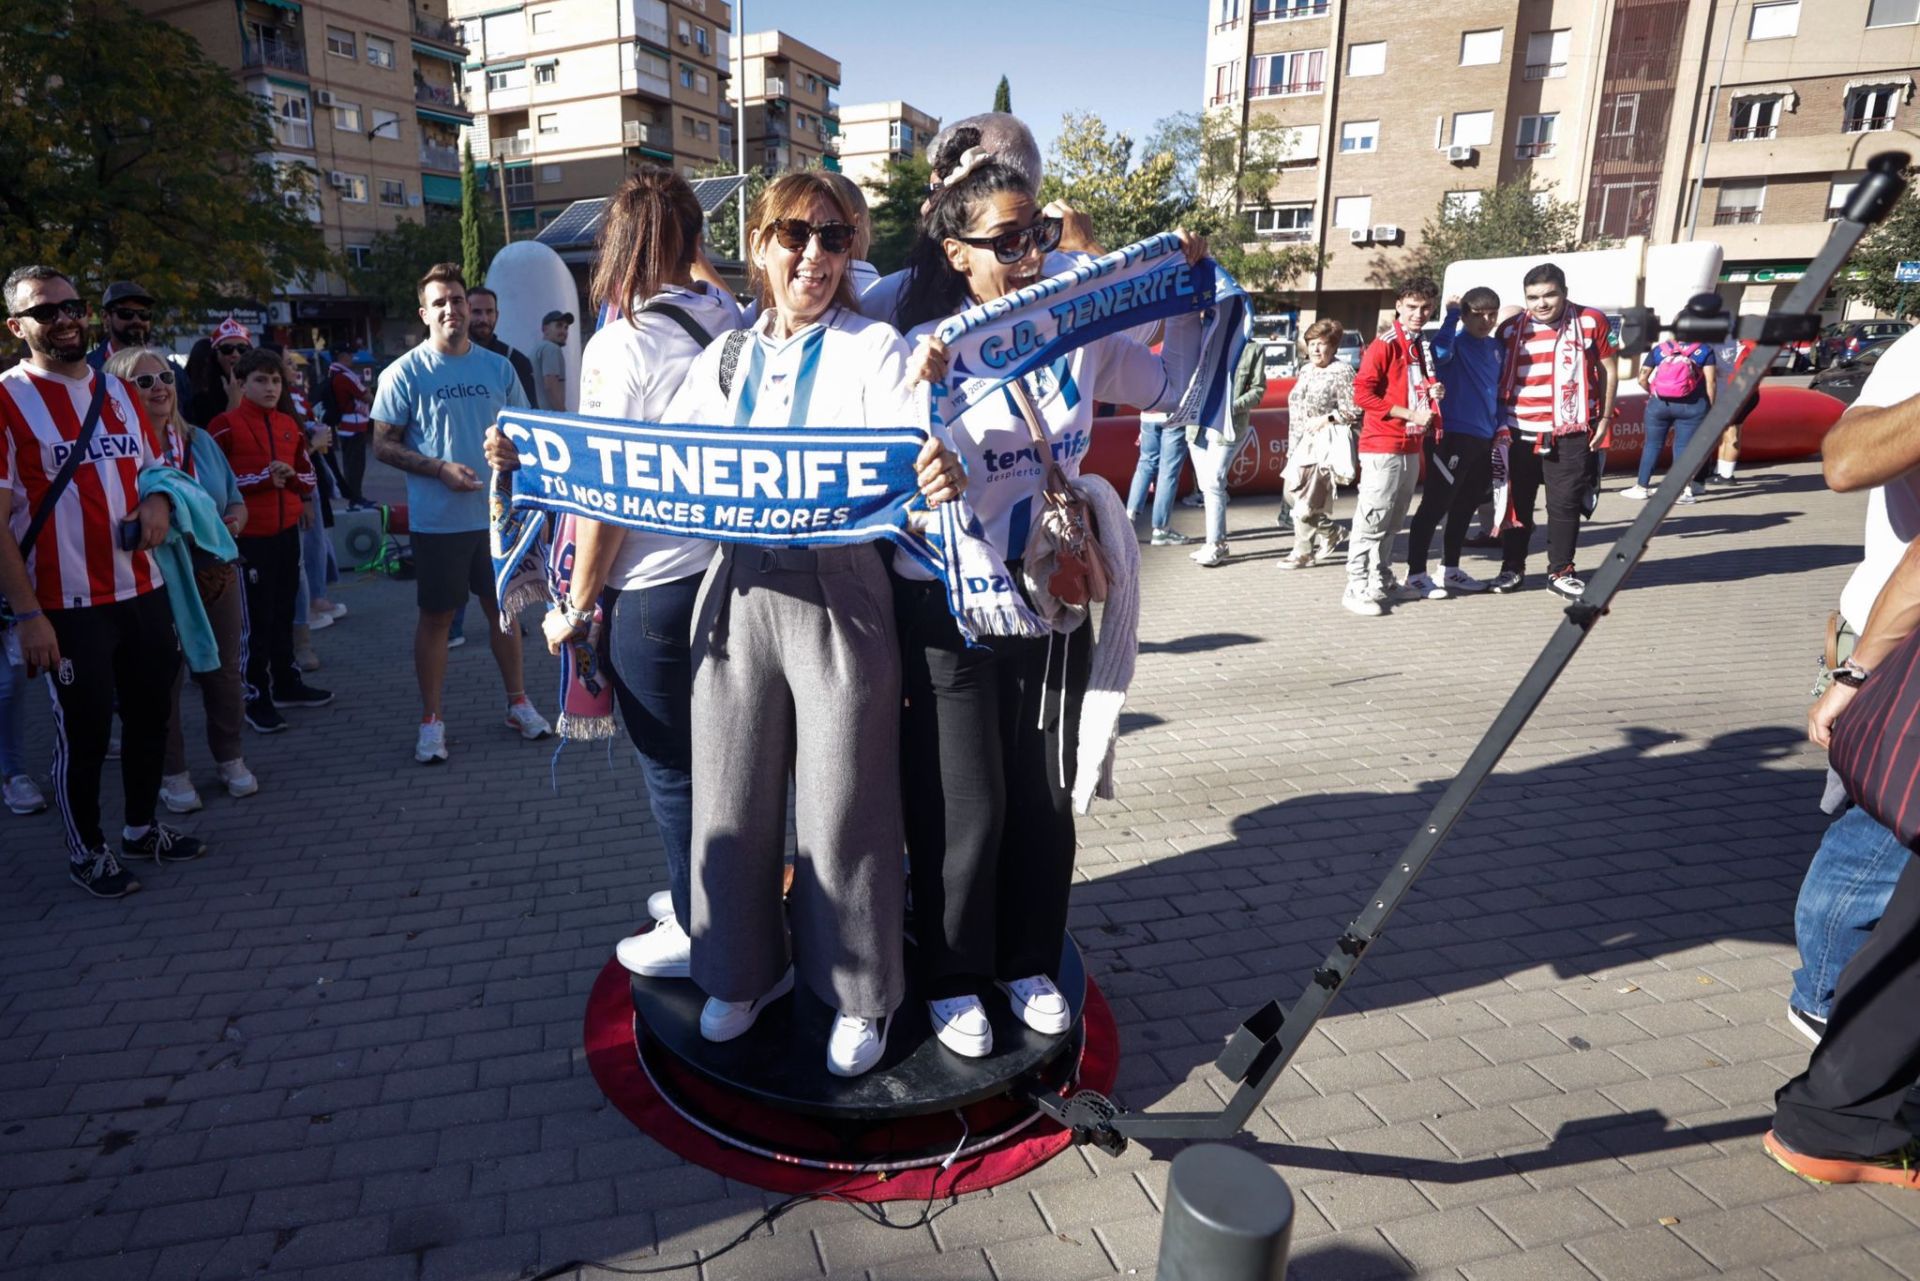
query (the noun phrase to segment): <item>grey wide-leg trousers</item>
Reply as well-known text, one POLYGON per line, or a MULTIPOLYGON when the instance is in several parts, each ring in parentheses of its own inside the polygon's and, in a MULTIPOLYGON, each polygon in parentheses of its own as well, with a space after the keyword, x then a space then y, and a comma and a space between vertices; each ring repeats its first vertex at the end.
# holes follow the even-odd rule
POLYGON ((847 1014, 879 1019, 903 1000, 904 846, 899 767, 900 663, 888 577, 877 548, 771 549, 725 544, 711 564, 696 611, 693 640, 692 980, 709 995, 727 1001, 755 1000, 777 982, 792 959, 800 979, 824 1002, 847 1014), (783 918, 781 894, 788 771, 796 778, 796 874, 783 918))

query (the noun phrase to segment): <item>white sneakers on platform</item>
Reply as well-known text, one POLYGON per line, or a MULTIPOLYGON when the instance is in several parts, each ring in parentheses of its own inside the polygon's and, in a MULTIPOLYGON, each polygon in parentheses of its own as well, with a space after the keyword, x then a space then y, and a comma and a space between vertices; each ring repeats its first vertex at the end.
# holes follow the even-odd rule
POLYGON ((869 1019, 838 1012, 834 1021, 827 1048, 827 1061, 829 1073, 842 1077, 860 1076, 872 1068, 884 1055, 891 1018, 869 1019))
POLYGON ((709 1041, 724 1042, 737 1038, 750 1029, 761 1010, 793 990, 795 975, 790 966, 770 990, 752 1001, 730 1002, 711 997, 706 1002, 700 1018, 701 1035, 709 1041))
POLYGON ((616 945, 616 958, 629 972, 642 977, 683 979, 690 977, 690 939, 681 924, 672 914, 669 903, 669 913, 664 919, 656 918, 652 929, 623 939, 616 945))
MULTIPOLYGON (((946 1048, 964 1057, 981 1058, 993 1052, 992 1027, 981 999, 977 996, 967 995, 928 1002, 936 1037, 946 1048)), ((1072 1018, 1069 1003, 1050 978, 1041 974, 995 984, 1007 995, 1014 1014, 1031 1029, 1044 1035, 1061 1035, 1070 1029, 1072 1018)))
POLYGON ((1014 1012, 1030 1028, 1045 1035, 1057 1035, 1065 1033, 1071 1025, 1071 1011, 1064 996, 1050 978, 1043 974, 997 984, 1008 996, 1014 1012))

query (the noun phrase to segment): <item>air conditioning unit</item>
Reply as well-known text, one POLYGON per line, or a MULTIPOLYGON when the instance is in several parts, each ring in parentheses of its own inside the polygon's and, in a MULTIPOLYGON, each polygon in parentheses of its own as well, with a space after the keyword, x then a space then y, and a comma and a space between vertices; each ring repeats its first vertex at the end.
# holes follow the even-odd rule
POLYGON ((1364 227, 1350 229, 1350 242, 1354 244, 1366 244, 1370 242, 1372 234, 1371 229, 1364 227))
POLYGON ((322 109, 331 108, 334 103, 334 96, 331 91, 324 89, 314 90, 314 102, 317 107, 322 109))
POLYGON ((1371 227, 1371 237, 1376 243, 1389 244, 1398 243, 1402 236, 1401 228, 1394 224, 1378 224, 1371 227))
POLYGON ((1472 162, 1477 154, 1477 150, 1473 145, 1456 144, 1448 147, 1446 153, 1449 163, 1462 164, 1472 162))
POLYGON ((344 171, 328 171, 327 176, 328 185, 336 189, 346 188, 349 184, 349 177, 344 171))
POLYGON ((279 15, 279 23, 282 27, 291 28, 298 27, 300 20, 300 13, 298 9, 283 9, 279 15))

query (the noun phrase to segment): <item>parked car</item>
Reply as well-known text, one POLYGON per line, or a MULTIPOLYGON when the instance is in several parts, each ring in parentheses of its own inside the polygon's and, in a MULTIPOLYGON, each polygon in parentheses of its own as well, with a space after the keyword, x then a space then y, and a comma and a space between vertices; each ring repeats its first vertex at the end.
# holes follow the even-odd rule
POLYGON ((1884 338, 1867 346, 1856 355, 1842 358, 1839 362, 1815 375, 1810 382, 1811 388, 1829 395, 1849 405, 1854 402, 1880 358, 1893 344, 1891 340, 1884 338))
POLYGON ((1819 341, 1813 349, 1813 365, 1816 370, 1830 368, 1848 356, 1857 356, 1872 342, 1889 340, 1903 335, 1912 327, 1909 322, 1896 320, 1870 320, 1841 323, 1829 326, 1823 330, 1819 341))

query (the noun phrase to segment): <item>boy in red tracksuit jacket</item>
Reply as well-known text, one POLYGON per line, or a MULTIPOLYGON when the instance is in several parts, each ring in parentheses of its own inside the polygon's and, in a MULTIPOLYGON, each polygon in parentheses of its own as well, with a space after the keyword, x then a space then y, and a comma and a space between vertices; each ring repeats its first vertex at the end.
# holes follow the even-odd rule
POLYGON ((304 495, 314 493, 315 478, 300 426, 289 411, 283 363, 277 352, 255 349, 241 358, 233 373, 242 383, 242 404, 214 418, 208 432, 230 461, 249 513, 244 536, 237 540, 244 565, 250 642, 247 646, 245 719, 257 732, 272 733, 287 727, 277 708, 323 706, 332 701, 332 694, 304 683, 294 656, 293 620, 300 575, 300 528, 304 495))
POLYGON ((1353 397, 1365 416, 1358 444, 1360 478, 1347 564, 1348 577, 1342 605, 1351 612, 1364 616, 1381 616, 1389 602, 1401 598, 1391 570, 1394 541, 1407 518, 1419 474, 1423 438, 1439 428, 1438 406, 1443 393, 1423 329, 1438 303, 1438 287, 1430 278, 1416 277, 1399 288, 1393 322, 1364 350, 1353 386, 1353 397))

